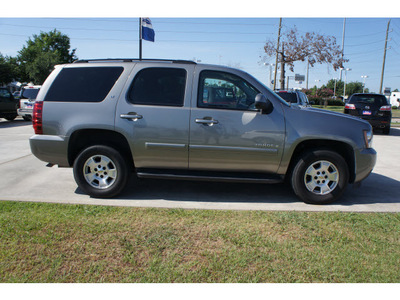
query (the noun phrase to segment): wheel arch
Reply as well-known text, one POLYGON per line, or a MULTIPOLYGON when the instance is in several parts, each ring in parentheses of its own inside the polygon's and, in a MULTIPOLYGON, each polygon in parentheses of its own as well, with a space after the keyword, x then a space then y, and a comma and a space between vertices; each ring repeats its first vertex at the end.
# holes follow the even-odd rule
POLYGON ((297 145, 293 152, 286 174, 285 179, 290 179, 293 169, 298 161, 306 151, 313 150, 320 149, 334 151, 343 157, 347 164, 349 172, 349 183, 353 183, 355 179, 355 155, 352 146, 344 142, 338 141, 319 139, 314 140, 309 140, 303 141, 297 145))
POLYGON ((75 160, 81 151, 91 146, 98 145, 102 145, 111 147, 120 152, 127 161, 133 170, 134 168, 134 164, 132 154, 127 139, 120 133, 111 130, 97 129, 82 129, 74 132, 71 136, 69 140, 68 147, 68 162, 71 167, 75 160))

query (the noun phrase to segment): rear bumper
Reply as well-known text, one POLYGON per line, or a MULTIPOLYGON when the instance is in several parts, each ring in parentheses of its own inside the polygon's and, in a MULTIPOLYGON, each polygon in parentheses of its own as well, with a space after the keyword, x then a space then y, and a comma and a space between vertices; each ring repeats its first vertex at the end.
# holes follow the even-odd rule
POLYGON ((26 117, 32 117, 33 111, 33 109, 18 109, 17 112, 19 116, 26 117))
POLYGON ((376 163, 377 155, 376 151, 374 149, 370 148, 371 149, 364 149, 356 153, 356 174, 354 183, 360 182, 361 181, 368 177, 369 175, 372 171, 376 163))
POLYGON ((389 127, 391 122, 391 118, 380 118, 378 119, 363 119, 370 123, 372 127, 377 128, 382 128, 389 127))
POLYGON ((68 141, 67 137, 62 136, 44 135, 33 135, 29 140, 32 154, 42 161, 51 163, 59 165, 59 167, 69 167, 68 158, 68 141))

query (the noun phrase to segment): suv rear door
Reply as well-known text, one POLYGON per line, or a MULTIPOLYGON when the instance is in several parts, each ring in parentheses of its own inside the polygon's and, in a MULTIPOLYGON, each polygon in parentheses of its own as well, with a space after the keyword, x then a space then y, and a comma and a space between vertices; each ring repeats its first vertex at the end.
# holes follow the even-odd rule
POLYGON ((192 76, 194 69, 194 65, 188 64, 167 64, 142 63, 136 65, 132 72, 132 79, 128 81, 125 89, 126 93, 122 95, 117 106, 115 123, 117 130, 127 136, 133 155, 136 168, 171 168, 188 169, 188 161, 189 125, 192 76))
POLYGON ((255 97, 260 91, 251 84, 251 79, 246 80, 238 74, 227 72, 223 69, 219 70, 210 70, 205 66, 196 66, 195 84, 190 123, 189 170, 207 170, 237 172, 245 171, 250 172, 256 172, 275 173, 279 166, 282 154, 285 132, 284 119, 279 105, 269 114, 262 114, 254 108, 255 97), (219 92, 224 91, 219 87, 224 87, 227 92, 212 96, 210 86, 219 92))

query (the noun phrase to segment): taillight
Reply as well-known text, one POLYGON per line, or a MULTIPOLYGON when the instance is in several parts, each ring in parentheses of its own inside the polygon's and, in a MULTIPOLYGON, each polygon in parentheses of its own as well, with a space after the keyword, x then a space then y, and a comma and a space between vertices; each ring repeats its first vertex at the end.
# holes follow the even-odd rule
POLYGON ((43 103, 43 101, 36 101, 34 105, 32 120, 34 130, 35 134, 43 134, 42 121, 43 103))
POLYGON ((346 104, 345 107, 345 109, 348 109, 355 110, 356 108, 354 104, 346 104))
POLYGON ((385 105, 387 106, 382 106, 380 107, 380 111, 391 111, 391 105, 385 105))

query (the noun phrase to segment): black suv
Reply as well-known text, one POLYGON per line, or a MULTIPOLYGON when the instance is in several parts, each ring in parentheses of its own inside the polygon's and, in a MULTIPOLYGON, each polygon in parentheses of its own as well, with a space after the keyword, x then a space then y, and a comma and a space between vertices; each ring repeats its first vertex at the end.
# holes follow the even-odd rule
POLYGON ((297 90, 289 91, 284 90, 280 90, 275 92, 287 102, 292 105, 297 105, 305 107, 307 107, 311 106, 307 97, 305 93, 302 92, 297 90))
POLYGON ((359 117, 367 121, 371 124, 373 128, 377 128, 382 129, 384 134, 389 134, 392 115, 391 106, 384 95, 376 94, 365 94, 359 93, 351 95, 347 102, 345 106, 344 113, 359 117))
POLYGON ((11 93, 7 88, 0 88, 0 118, 4 118, 10 121, 14 120, 18 115, 17 110, 19 106, 19 101, 15 99, 14 98, 11 93))

